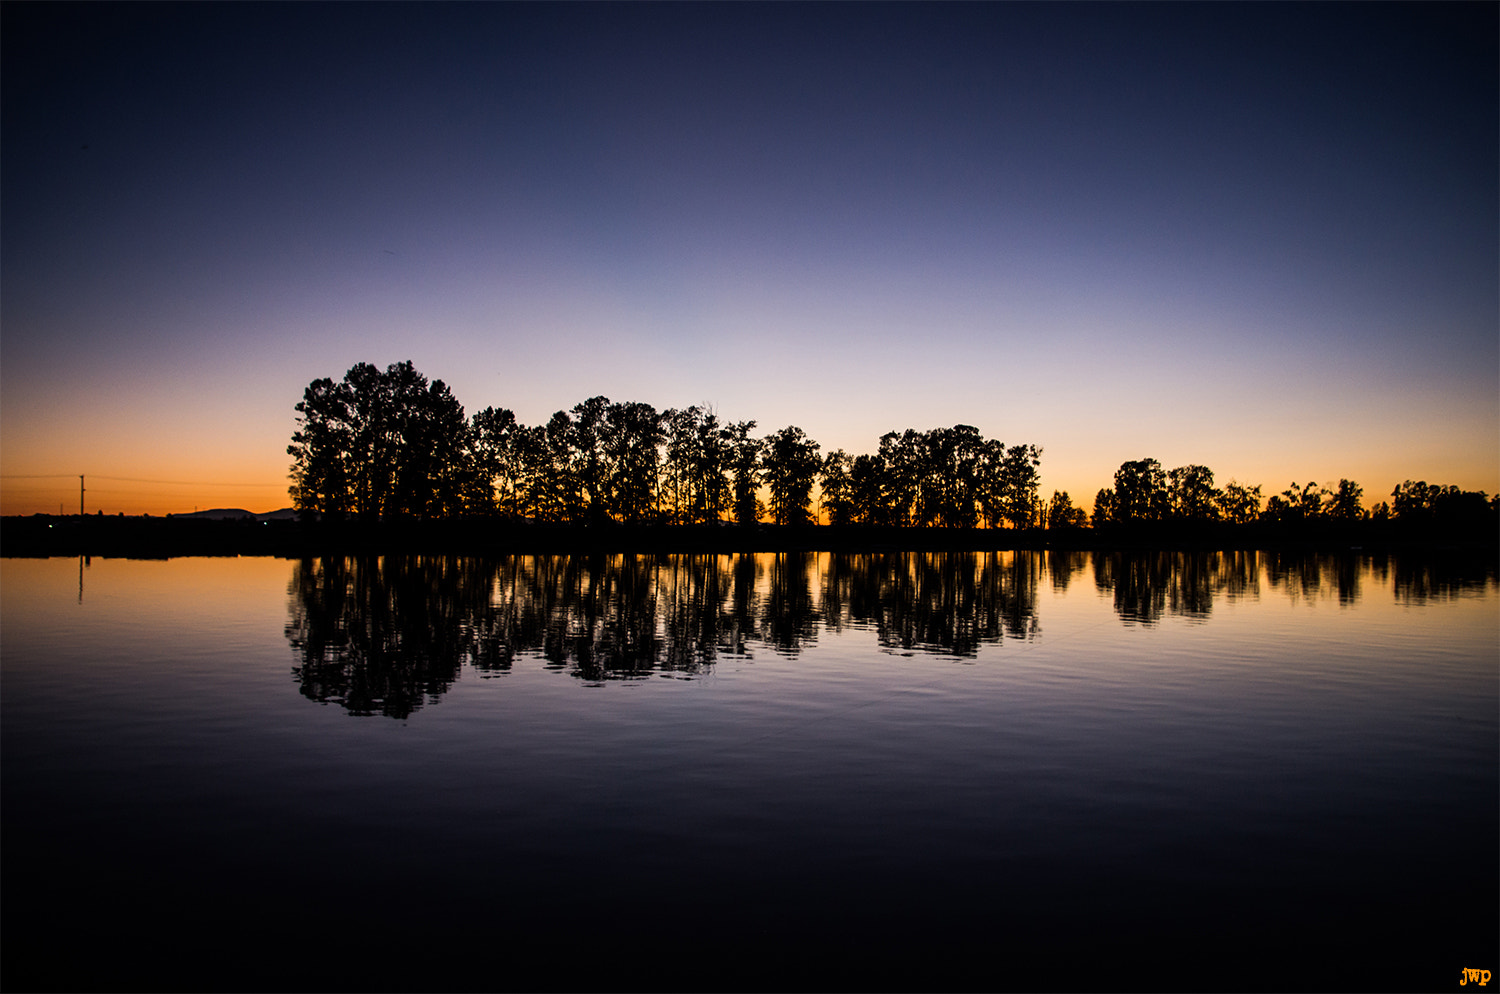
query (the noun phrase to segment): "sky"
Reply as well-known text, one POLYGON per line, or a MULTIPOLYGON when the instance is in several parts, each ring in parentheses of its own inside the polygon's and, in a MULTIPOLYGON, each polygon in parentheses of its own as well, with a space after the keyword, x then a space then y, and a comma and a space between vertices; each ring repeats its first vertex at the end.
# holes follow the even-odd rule
POLYGON ((1124 460, 1209 465, 1219 483, 1360 482, 1370 504, 1406 478, 1500 492, 1500 7, 1407 5, 147 5, 4 4, 0 23, 0 514, 75 511, 83 473, 89 511, 160 514, 212 507, 284 508, 295 405, 311 380, 406 360, 449 387, 468 412, 504 406, 529 425, 596 395, 668 408, 700 404, 768 433, 793 423, 827 449, 873 453, 885 431, 971 424, 991 439, 1042 446, 1042 496, 1064 489, 1086 508, 1124 460))

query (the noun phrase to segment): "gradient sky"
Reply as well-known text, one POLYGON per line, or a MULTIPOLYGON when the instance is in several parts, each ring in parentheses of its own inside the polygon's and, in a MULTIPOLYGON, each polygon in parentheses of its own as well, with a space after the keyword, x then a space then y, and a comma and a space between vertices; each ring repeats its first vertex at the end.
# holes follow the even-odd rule
POLYGON ((1 8, 0 512, 77 510, 77 473, 89 474, 89 510, 152 514, 231 505, 262 511, 287 505, 285 449, 304 387, 356 364, 406 361, 449 384, 468 412, 504 405, 532 424, 595 394, 667 407, 702 404, 768 432, 795 423, 826 448, 873 452, 883 431, 967 423, 1004 442, 1042 445, 1042 494, 1065 488, 1085 507, 1125 459, 1200 464, 1275 493, 1291 481, 1357 479, 1375 501, 1405 478, 1500 491, 1500 159, 1496 5, 582 6, 18 5, 1 8))

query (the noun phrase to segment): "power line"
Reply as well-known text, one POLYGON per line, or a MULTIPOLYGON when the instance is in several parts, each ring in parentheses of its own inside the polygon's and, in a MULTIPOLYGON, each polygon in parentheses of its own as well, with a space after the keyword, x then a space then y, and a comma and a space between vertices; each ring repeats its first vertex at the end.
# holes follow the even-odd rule
POLYGON ((130 478, 125 478, 99 475, 93 478, 121 482, 128 482, 170 485, 193 486, 250 487, 283 487, 287 484, 281 482, 273 483, 258 482, 254 483, 238 482, 180 481, 161 480, 130 478))
MULTIPOLYGON (((159 485, 223 487, 284 487, 286 483, 243 482, 180 481, 117 477, 102 475, 88 474, 97 480, 153 484, 159 485)), ((17 479, 70 479, 80 474, 0 474, 0 480, 17 479)))

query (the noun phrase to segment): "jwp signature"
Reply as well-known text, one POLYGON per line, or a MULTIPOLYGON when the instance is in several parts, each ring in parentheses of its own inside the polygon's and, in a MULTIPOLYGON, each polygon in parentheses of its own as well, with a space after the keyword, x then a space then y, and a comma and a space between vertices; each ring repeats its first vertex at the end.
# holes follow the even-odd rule
POLYGON ((1487 985, 1491 977, 1491 971, 1487 970, 1464 968, 1461 973, 1460 984, 1465 985, 1472 981, 1481 986, 1487 985))

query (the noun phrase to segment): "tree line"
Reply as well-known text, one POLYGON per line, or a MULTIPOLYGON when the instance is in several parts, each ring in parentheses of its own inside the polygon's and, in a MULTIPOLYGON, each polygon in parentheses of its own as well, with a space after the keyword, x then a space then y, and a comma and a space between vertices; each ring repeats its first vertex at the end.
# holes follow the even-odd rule
MULTIPOLYGON (((1165 471, 1155 458, 1124 462, 1115 473, 1113 487, 1100 489, 1094 500, 1093 525, 1156 523, 1160 522, 1294 525, 1366 521, 1481 528, 1494 526, 1500 513, 1500 497, 1407 479, 1392 491, 1390 502, 1381 501, 1368 510, 1363 505, 1364 489, 1355 481, 1341 478, 1335 486, 1321 486, 1313 480, 1301 485, 1294 481, 1280 493, 1263 497, 1261 485, 1245 485, 1232 480, 1222 487, 1214 487, 1214 471, 1203 465, 1188 465, 1165 471)), ((1069 506, 1065 492, 1053 499, 1069 506)))
POLYGON ((385 518, 484 515, 569 524, 711 524, 721 522, 803 525, 815 520, 814 488, 830 523, 941 527, 1032 527, 1043 510, 1038 495, 1041 448, 986 439, 972 426, 888 432, 874 454, 827 453, 797 425, 757 437, 755 420, 727 422, 700 406, 659 411, 650 404, 592 397, 538 425, 523 425, 509 409, 488 407, 469 418, 442 380, 429 381, 407 361, 381 370, 367 363, 356 364, 341 380, 313 380, 296 406, 297 424, 287 451, 293 458, 290 493, 296 509, 336 517, 385 518))
POLYGON ((522 658, 540 659, 548 669, 591 681, 637 678, 651 672, 703 673, 725 658, 748 657, 765 648, 793 657, 829 633, 855 626, 871 632, 884 650, 973 659, 982 647, 1035 638, 1041 631, 1037 594, 1044 582, 1057 592, 1089 582, 1127 624, 1153 624, 1170 615, 1207 619, 1224 598, 1264 592, 1302 598, 1323 590, 1345 604, 1360 600, 1365 582, 1391 588, 1398 601, 1418 604, 1487 586, 1489 573, 1484 560, 1239 551, 1192 552, 1054 550, 1008 554, 991 552, 573 556, 567 555, 473 556, 400 555, 304 558, 294 563, 285 633, 298 658, 292 672, 305 696, 342 705, 352 714, 405 718, 450 690, 466 664, 487 675, 509 672, 522 658))
POLYGON ((294 563, 286 635, 299 659, 292 671, 305 697, 340 704, 354 714, 404 718, 450 689, 466 664, 485 674, 507 673, 520 658, 539 658, 547 668, 590 681, 637 678, 652 672, 701 673, 725 657, 750 657, 764 647, 791 657, 815 645, 824 633, 855 625, 871 631, 883 649, 973 658, 982 646, 1037 636, 1037 596, 1043 557, 997 553, 883 553, 852 555, 774 554, 655 556, 373 556, 306 558, 294 563))
POLYGON ((796 425, 757 437, 755 420, 727 422, 701 406, 659 411, 650 404, 592 397, 538 425, 523 425, 509 409, 488 407, 469 418, 442 380, 429 381, 407 361, 382 369, 358 363, 341 380, 315 379, 295 406, 298 421, 287 451, 293 458, 290 493, 296 509, 328 516, 370 519, 488 516, 553 523, 580 524, 810 524, 819 509, 829 523, 948 528, 1000 527, 1063 530, 1092 526, 1199 523, 1298 525, 1371 521, 1491 530, 1500 518, 1500 497, 1407 479, 1368 511, 1361 485, 1345 478, 1328 487, 1292 482, 1283 492, 1264 496, 1260 484, 1216 483, 1212 469, 1198 464, 1165 470, 1155 458, 1122 462, 1112 486, 1097 491, 1091 516, 1064 491, 1039 499, 1040 447, 989 440, 971 425, 885 433, 874 453, 827 452, 796 425))

